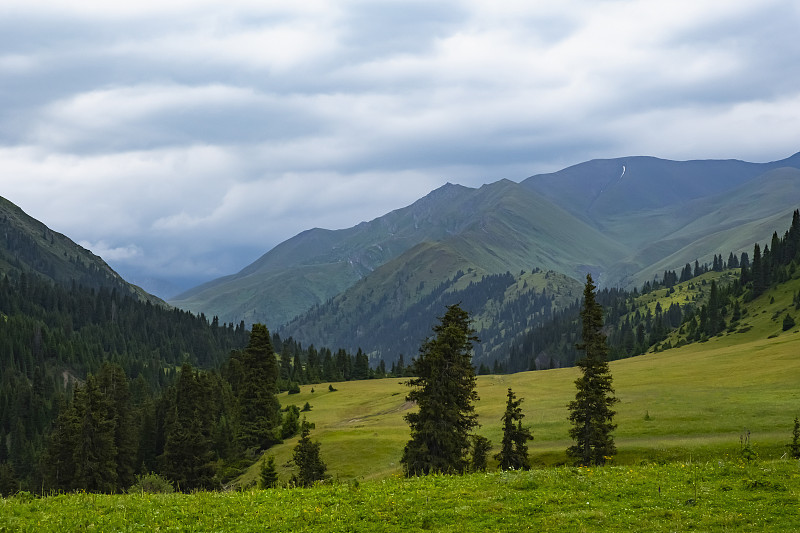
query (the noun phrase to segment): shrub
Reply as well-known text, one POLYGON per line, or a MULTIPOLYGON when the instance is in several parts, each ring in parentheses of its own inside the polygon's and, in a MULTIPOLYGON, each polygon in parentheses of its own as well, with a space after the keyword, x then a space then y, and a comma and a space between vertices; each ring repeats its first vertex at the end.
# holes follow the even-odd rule
POLYGON ((142 493, 155 494, 159 493, 168 494, 174 492, 174 488, 171 482, 157 474, 152 472, 144 475, 137 475, 136 481, 128 490, 129 493, 142 493))

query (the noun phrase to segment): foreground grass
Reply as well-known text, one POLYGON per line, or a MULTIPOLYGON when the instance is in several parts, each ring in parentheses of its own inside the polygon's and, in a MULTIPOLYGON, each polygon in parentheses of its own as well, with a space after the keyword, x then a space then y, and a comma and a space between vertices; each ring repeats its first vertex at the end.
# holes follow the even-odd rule
POLYGON ((251 490, 242 492, 159 495, 138 494, 116 495, 69 494, 43 498, 19 497, 0 501, 0 531, 225 531, 238 532, 261 531, 621 531, 797 531, 800 526, 800 463, 796 460, 743 463, 735 459, 717 461, 594 468, 555 467, 523 472, 499 472, 461 476, 435 476, 406 480, 395 477, 378 481, 338 483, 306 489, 251 490))

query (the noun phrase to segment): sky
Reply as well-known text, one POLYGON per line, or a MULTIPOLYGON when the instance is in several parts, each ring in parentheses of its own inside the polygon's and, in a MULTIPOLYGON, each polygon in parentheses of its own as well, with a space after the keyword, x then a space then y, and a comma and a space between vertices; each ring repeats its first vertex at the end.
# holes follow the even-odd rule
POLYGON ((475 187, 505 178, 516 181, 596 158, 648 155, 669 159, 739 159, 757 162, 777 161, 800 151, 800 3, 795 0, 574 0, 396 1, 138 0, 134 2, 3 0, 0 4, 0 194, 34 217, 99 255, 126 278, 164 297, 204 281, 237 272, 281 242, 310 227, 345 228, 405 206, 447 182, 475 187))

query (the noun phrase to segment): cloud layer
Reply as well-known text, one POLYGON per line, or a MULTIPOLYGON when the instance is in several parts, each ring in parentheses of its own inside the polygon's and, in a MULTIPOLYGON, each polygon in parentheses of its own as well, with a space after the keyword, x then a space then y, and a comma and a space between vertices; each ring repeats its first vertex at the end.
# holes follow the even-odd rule
POLYGON ((99 253, 125 276, 141 281, 157 277, 183 286, 235 272, 279 242, 309 227, 344 228, 404 206, 447 181, 474 186, 504 178, 516 180, 597 157, 648 155, 674 159, 731 158, 768 162, 800 151, 800 42, 796 38, 800 7, 790 0, 566 1, 562 2, 400 1, 281 2, 168 0, 119 3, 100 1, 41 2, 5 0, 0 13, 0 193, 52 227, 99 253))

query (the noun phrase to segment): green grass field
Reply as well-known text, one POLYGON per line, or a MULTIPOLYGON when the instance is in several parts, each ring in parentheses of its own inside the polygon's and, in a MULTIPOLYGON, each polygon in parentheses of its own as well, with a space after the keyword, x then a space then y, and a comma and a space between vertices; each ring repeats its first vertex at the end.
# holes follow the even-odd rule
MULTIPOLYGON (((781 331, 781 319, 788 312, 793 314, 800 325, 800 313, 791 304, 792 293, 800 288, 798 279, 751 302, 738 330, 703 342, 610 363, 618 399, 615 435, 619 453, 615 460, 617 464, 715 458, 739 453, 741 436, 749 431, 752 445, 762 458, 781 458, 791 437, 793 418, 800 415, 800 330, 781 331)), ((317 426, 311 437, 322 442, 321 453, 334 479, 380 479, 400 473, 399 459, 410 432, 402 416, 413 407, 404 400, 408 390, 403 379, 390 379, 335 383, 336 392, 328 392, 328 383, 303 386, 299 395, 280 395, 281 404, 312 405, 312 410, 304 415, 317 426)), ((568 438, 567 403, 574 398, 576 368, 478 377, 479 402, 475 405, 482 427, 478 430, 498 447, 501 439, 500 422, 509 386, 524 400, 525 422, 533 429, 534 439, 530 447, 533 464, 550 465, 565 463, 568 438)), ((289 462, 296 438, 269 450, 276 458, 282 480, 290 479, 292 468, 289 462)), ((259 471, 256 464, 238 481, 244 485, 254 482, 259 471)))
POLYGON ((624 467, 583 468, 561 467, 538 469, 527 472, 497 472, 459 476, 433 476, 411 479, 392 478, 360 483, 334 483, 307 489, 282 489, 162 495, 137 494, 117 495, 72 494, 38 499, 22 496, 0 501, 0 532, 132 531, 219 531, 243 532, 280 531, 368 532, 417 531, 571 531, 781 531, 797 531, 800 526, 800 464, 795 460, 746 463, 722 460, 717 461, 624 467))

